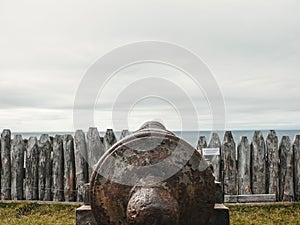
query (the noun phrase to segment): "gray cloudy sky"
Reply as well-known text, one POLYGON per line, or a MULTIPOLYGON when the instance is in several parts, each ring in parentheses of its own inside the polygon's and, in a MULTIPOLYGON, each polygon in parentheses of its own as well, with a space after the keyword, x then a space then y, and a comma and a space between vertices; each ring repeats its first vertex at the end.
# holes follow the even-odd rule
MULTIPOLYGON (((87 69, 100 57, 115 48, 133 42, 147 40, 155 40, 164 41, 180 45, 194 52, 209 66, 223 94, 226 107, 226 129, 300 129, 300 23, 300 2, 296 0, 248 1, 176 1, 172 0, 148 1, 141 0, 127 1, 119 1, 29 0, 25 1, 7 0, 0 0, 0 128, 10 128, 14 131, 64 131, 73 130, 73 104, 78 86, 87 69)), ((120 71, 103 89, 95 109, 95 124, 101 130, 114 126, 112 122, 111 107, 121 89, 144 77, 162 77, 173 82, 188 93, 197 110, 200 129, 209 129, 211 125, 211 117, 208 105, 203 94, 179 71, 159 65, 140 65, 120 71)), ((143 99, 137 103, 123 102, 124 106, 131 104, 131 110, 128 114, 129 128, 136 129, 144 120, 159 119, 170 129, 180 129, 181 119, 167 99, 151 98, 143 99)))

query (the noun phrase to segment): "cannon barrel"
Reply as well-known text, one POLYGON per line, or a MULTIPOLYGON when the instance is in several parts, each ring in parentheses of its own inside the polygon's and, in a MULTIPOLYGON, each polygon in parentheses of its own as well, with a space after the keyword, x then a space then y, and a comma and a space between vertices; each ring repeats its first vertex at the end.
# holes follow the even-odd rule
POLYGON ((91 205, 93 214, 96 221, 99 225, 115 225, 120 224, 127 225, 131 224, 156 225, 170 224, 177 225, 181 225, 185 224, 194 225, 207 224, 208 221, 213 211, 215 202, 215 190, 214 177, 212 171, 200 153, 185 141, 177 137, 169 131, 159 122, 152 121, 146 123, 137 131, 121 140, 112 146, 101 158, 97 164, 92 176, 90 190, 91 205))

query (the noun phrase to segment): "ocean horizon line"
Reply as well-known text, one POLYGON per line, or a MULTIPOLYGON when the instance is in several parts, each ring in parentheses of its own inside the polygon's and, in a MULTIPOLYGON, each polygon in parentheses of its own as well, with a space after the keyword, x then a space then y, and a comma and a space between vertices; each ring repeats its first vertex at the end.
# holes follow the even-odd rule
MULTIPOLYGON (((168 131, 175 132, 216 132, 235 131, 268 131, 272 130, 279 131, 300 131, 300 128, 297 129, 293 128, 292 129, 284 128, 279 129, 273 128, 253 129, 255 128, 251 129, 222 129, 211 130, 207 129, 201 130, 170 130, 168 131)), ((5 128, 1 130, 7 129, 11 130, 12 133, 65 133, 75 133, 76 131, 77 130, 73 130, 59 131, 60 130, 52 131, 46 131, 48 130, 43 131, 39 130, 35 131, 15 131, 11 129, 7 128, 5 128)), ((124 130, 115 130, 112 128, 107 128, 108 129, 101 130, 98 129, 99 132, 106 132, 106 130, 109 129, 113 129, 114 132, 121 132, 124 130)), ((128 130, 133 132, 137 130, 135 130, 128 130)), ((82 130, 85 132, 89 131, 81 129, 82 130)))

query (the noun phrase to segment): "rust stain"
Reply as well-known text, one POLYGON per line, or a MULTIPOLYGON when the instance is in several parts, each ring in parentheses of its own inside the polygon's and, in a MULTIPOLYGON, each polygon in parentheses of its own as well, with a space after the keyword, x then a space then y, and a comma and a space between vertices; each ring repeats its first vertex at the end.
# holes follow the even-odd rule
MULTIPOLYGON (((197 225, 206 224, 213 211, 215 200, 215 190, 214 177, 211 169, 197 151, 185 142, 182 142, 170 132, 165 130, 163 126, 155 122, 154 127, 156 128, 151 129, 151 124, 144 126, 132 136, 123 139, 112 147, 109 151, 112 153, 101 159, 92 177, 90 191, 92 211, 96 220, 99 225, 127 225, 134 224, 153 225, 157 224, 162 225, 166 224, 181 225, 197 225), (151 186, 153 180, 159 178, 150 173, 145 175, 141 179, 144 185, 140 186, 123 185, 104 178, 98 171, 101 171, 101 167, 113 156, 131 165, 142 166, 155 164, 167 158, 175 151, 175 147, 181 149, 174 159, 179 160, 186 157, 186 151, 191 150, 194 152, 191 157, 181 169, 175 174, 164 181, 151 186), (130 141, 130 147, 125 143, 130 141), (156 147, 148 149, 152 145, 156 147), (139 150, 147 149, 147 151, 139 151, 139 150), (154 143, 160 143, 158 146, 154 143)), ((131 179, 134 174, 127 173, 128 168, 110 166, 108 169, 111 176, 119 176, 125 179, 131 179)))

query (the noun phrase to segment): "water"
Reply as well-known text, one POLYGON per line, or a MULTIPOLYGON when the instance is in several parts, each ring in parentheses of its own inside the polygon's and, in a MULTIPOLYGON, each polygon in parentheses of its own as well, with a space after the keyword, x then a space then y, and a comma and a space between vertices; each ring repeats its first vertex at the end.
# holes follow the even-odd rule
MULTIPOLYGON (((196 148, 199 137, 200 136, 205 136, 205 137, 208 144, 210 139, 211 133, 211 131, 174 131, 173 133, 177 136, 182 138, 196 148)), ((232 133, 235 141, 237 144, 240 140, 241 136, 247 136, 249 141, 250 142, 251 142, 254 132, 253 130, 233 130, 232 133)), ((277 135, 280 141, 283 135, 288 135, 293 142, 295 135, 300 135, 300 130, 276 130, 277 135)), ((43 134, 45 134, 42 132, 26 132, 14 133, 13 131, 12 135, 18 134, 22 134, 23 138, 27 139, 32 136, 36 136, 38 138, 43 134)), ((46 133, 50 136, 69 134, 74 135, 74 132, 70 131, 71 132, 50 132, 46 133)), ((217 132, 220 138, 221 142, 223 141, 224 133, 226 132, 222 131, 217 132)), ((267 130, 261 130, 265 139, 266 139, 267 135, 269 131, 267 130)), ((116 136, 118 140, 122 132, 119 131, 114 131, 116 136)), ((100 136, 104 137, 105 133, 106 132, 100 131, 100 136)))

